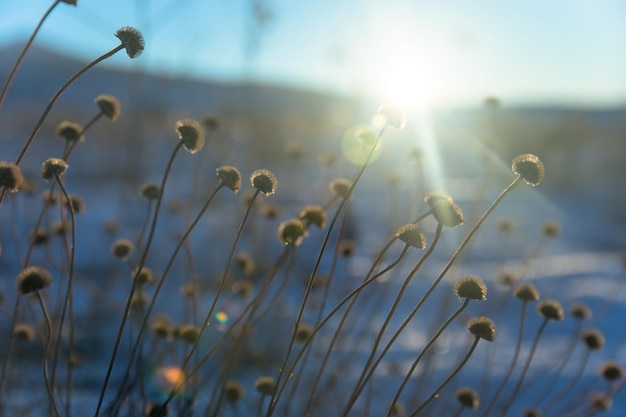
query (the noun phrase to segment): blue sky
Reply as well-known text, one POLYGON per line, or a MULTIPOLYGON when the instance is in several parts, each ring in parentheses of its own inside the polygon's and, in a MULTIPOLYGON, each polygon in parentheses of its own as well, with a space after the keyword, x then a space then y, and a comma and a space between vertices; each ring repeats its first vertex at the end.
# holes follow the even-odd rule
MULTIPOLYGON (((78 7, 60 4, 46 22, 36 42, 89 60, 115 46, 117 41, 112 34, 121 26, 134 25, 144 33, 147 46, 145 54, 132 62, 120 53, 109 64, 135 67, 173 75, 187 75, 233 81, 249 78, 326 90, 363 93, 384 98, 392 90, 435 105, 477 102, 490 93, 512 103, 543 102, 583 105, 613 105, 626 103, 626 0, 535 0, 515 1, 489 0, 386 0, 261 0, 273 13, 261 34, 258 52, 251 61, 244 60, 245 41, 251 33, 251 0, 78 0, 78 7)), ((27 4, 13 0, 0 1, 0 45, 24 41, 52 0, 30 0, 27 4)))

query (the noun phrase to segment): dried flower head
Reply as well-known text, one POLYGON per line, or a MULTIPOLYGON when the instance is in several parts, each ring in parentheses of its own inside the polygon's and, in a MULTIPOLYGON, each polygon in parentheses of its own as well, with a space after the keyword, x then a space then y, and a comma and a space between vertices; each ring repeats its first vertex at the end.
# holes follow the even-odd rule
POLYGON ((409 223, 401 227, 396 231, 395 236, 401 241, 409 245, 418 249, 424 249, 426 245, 426 238, 422 230, 413 223, 409 223))
POLYGON ((83 129, 80 124, 67 121, 62 121, 58 126, 56 132, 58 136, 65 140, 69 142, 75 142, 84 140, 83 129))
POLYGON ((262 376, 255 381, 254 386, 257 391, 263 395, 269 396, 273 394, 276 388, 276 386, 274 378, 269 376, 262 376))
POLYGON ((536 287, 531 284, 522 284, 516 288, 514 292, 514 296, 524 302, 531 302, 538 301, 540 296, 539 292, 536 287))
POLYGON ((327 215, 325 210, 322 206, 316 205, 309 205, 302 209, 299 215, 299 218, 304 221, 307 227, 314 225, 321 229, 323 229, 326 225, 327 219, 327 215))
POLYGON ((257 190, 267 196, 269 196, 275 193, 277 188, 277 178, 269 170, 265 169, 258 169, 252 173, 250 177, 251 185, 257 190))
POLYGON ((231 292, 245 299, 252 295, 253 291, 254 291, 254 287, 251 281, 247 280, 244 280, 233 283, 231 287, 231 292))
POLYGON ((309 325, 305 323, 300 323, 297 328, 296 330, 295 339, 297 342, 302 343, 306 342, 311 336, 313 332, 313 328, 309 325))
POLYGON ((230 380, 225 383, 224 389, 224 393, 227 400, 232 403, 243 401, 245 395, 245 391, 242 385, 236 381, 230 380))
POLYGON ((29 233, 29 241, 34 245, 40 245, 45 243, 49 241, 50 235, 47 230, 42 227, 37 227, 29 233))
POLYGON ((26 342, 32 342, 35 338, 35 331, 31 325, 26 323, 19 323, 14 326, 13 333, 18 340, 26 342))
POLYGON ((150 299, 149 295, 144 292, 140 291, 136 291, 133 295, 131 299, 131 307, 136 310, 144 310, 150 301, 150 299))
POLYGON ((377 112, 385 121, 388 125, 397 129, 403 129, 406 124, 406 112, 398 106, 393 105, 389 103, 384 103, 378 108, 377 112))
POLYGON ((582 303, 575 303, 570 309, 570 313, 572 317, 578 320, 585 320, 591 318, 592 314, 590 308, 586 305, 582 303))
POLYGON ((196 326, 192 324, 181 325, 178 329, 177 336, 183 340, 186 344, 192 344, 196 342, 200 334, 200 329, 196 326))
POLYGON ((185 119, 177 121, 176 125, 176 130, 183 147, 187 151, 192 154, 194 154, 201 150, 204 145, 205 138, 204 136, 204 132, 199 122, 192 119, 185 119))
POLYGON ((276 204, 271 203, 267 202, 269 203, 262 204, 260 208, 260 212, 265 218, 270 219, 275 219, 281 216, 282 214, 282 210, 280 206, 276 204))
POLYGON ((463 213, 460 207, 454 202, 442 199, 433 204, 432 209, 432 213, 435 218, 442 226, 449 227, 455 227, 463 224, 464 220, 463 213))
POLYGON ((127 239, 118 239, 113 243, 111 247, 111 251, 114 257, 120 259, 127 260, 134 248, 134 243, 127 239))
POLYGON ((483 316, 479 316, 471 319, 467 323, 466 328, 471 334, 475 336, 483 339, 487 341, 493 342, 495 338, 496 327, 492 320, 487 317, 483 316))
POLYGON ((281 242, 286 246, 296 246, 300 245, 304 237, 306 237, 308 233, 306 228, 306 224, 302 220, 298 219, 291 219, 283 222, 279 225, 278 232, 278 237, 281 242))
POLYGON ((350 180, 343 178, 339 178, 334 180, 329 183, 329 188, 333 195, 342 198, 346 198, 352 186, 352 182, 350 180))
POLYGON ((17 289, 19 294, 26 294, 44 289, 50 286, 52 281, 51 274, 44 268, 36 266, 32 266, 26 268, 19 273, 17 277, 17 289))
POLYGON ((512 171, 519 176, 528 184, 532 186, 536 186, 543 180, 545 173, 544 165, 536 155, 530 154, 522 154, 515 157, 512 162, 512 171))
POLYGON ((603 363, 600 368, 600 373, 606 380, 611 382, 622 378, 624 374, 624 369, 620 364, 613 360, 608 360, 603 363))
POLYGON ((338 247, 338 251, 340 255, 347 258, 352 256, 356 253, 357 249, 356 242, 352 240, 348 239, 343 239, 339 242, 338 247))
POLYGON ((67 208, 73 210, 75 214, 79 214, 84 212, 85 210, 85 205, 84 200, 79 196, 74 194, 70 194, 72 195, 69 195, 69 201, 64 198, 64 202, 67 208))
POLYGON ((134 269, 131 275, 131 279, 136 279, 139 285, 143 285, 153 283, 155 280, 152 270, 144 266, 140 271, 134 269))
POLYGON ((550 299, 541 301, 538 305, 537 308, 538 313, 543 317, 548 320, 553 320, 558 321, 563 320, 564 316, 563 310, 561 305, 558 301, 550 299))
POLYGON ((238 169, 232 166, 225 165, 220 167, 216 169, 218 179, 223 186, 225 186, 231 190, 236 194, 239 190, 241 186, 241 175, 238 169))
POLYGON ((199 288, 197 283, 193 281, 183 284, 179 289, 179 293, 181 297, 186 298, 192 298, 196 296, 198 292, 199 288))
POLYGON ((497 282, 507 287, 509 287, 513 285, 518 279, 517 275, 516 274, 510 271, 502 271, 500 272, 499 272, 496 278, 497 282))
POLYGON ((463 406, 474 410, 478 409, 480 403, 478 393, 470 388, 461 388, 456 391, 455 396, 458 402, 462 404, 463 406))
POLYGON ((129 26, 125 26, 116 31, 115 35, 120 41, 122 45, 125 49, 128 56, 132 59, 138 57, 142 52, 144 50, 145 44, 143 36, 140 31, 134 28, 129 26))
POLYGON ((542 226, 542 233, 545 237, 552 238, 558 237, 560 233, 560 227, 558 223, 554 221, 546 221, 542 226))
POLYGON ((12 192, 16 192, 23 186, 24 182, 24 178, 20 169, 16 164, 10 162, 0 161, 0 186, 12 192))
POLYGON ((107 117, 113 121, 117 120, 119 116, 121 111, 121 107, 118 99, 111 95, 103 95, 98 96, 95 100, 95 104, 96 103, 100 112, 107 117))
POLYGON ((432 209, 437 202, 442 200, 452 204, 454 203, 452 197, 448 193, 441 191, 435 191, 427 193, 424 199, 425 203, 432 209))
POLYGON ((56 158, 48 158, 42 165, 41 173, 41 177, 45 180, 49 180, 57 177, 62 175, 66 170, 68 168, 68 164, 64 160, 56 158))
POLYGON ((477 276, 472 275, 461 278, 454 286, 454 291, 457 296, 460 300, 464 298, 472 300, 485 300, 487 293, 487 287, 483 280, 477 276))
POLYGON ((151 324, 151 328, 157 337, 162 338, 169 338, 172 333, 172 326, 169 319, 165 316, 156 316, 151 324))
POLYGON ((66 235, 69 231, 69 226, 68 224, 63 222, 64 221, 56 221, 51 225, 50 230, 50 234, 54 236, 62 236, 66 235))
POLYGON ((588 349, 593 350, 598 350, 603 348, 605 343, 605 338, 603 334, 600 330, 596 329, 587 329, 583 331, 581 336, 582 340, 588 349))
POLYGON ((244 252, 240 252, 236 254, 235 261, 238 268, 245 276, 249 276, 253 273, 255 268, 255 264, 254 260, 250 254, 244 252))
POLYGON ((152 182, 148 182, 143 184, 140 190, 140 195, 149 200, 158 199, 160 196, 160 188, 158 184, 152 182))
POLYGON ((607 411, 611 409, 612 405, 612 400, 611 396, 601 392, 597 392, 590 395, 590 402, 593 409, 603 411, 607 411))

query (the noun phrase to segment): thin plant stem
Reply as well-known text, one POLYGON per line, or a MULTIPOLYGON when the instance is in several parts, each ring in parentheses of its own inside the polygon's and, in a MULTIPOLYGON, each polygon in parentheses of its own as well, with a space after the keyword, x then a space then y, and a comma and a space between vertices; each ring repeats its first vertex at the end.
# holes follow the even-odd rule
POLYGON ((46 323, 47 331, 46 340, 43 353, 42 368, 43 376, 51 407, 57 417, 61 417, 61 413, 57 406, 52 383, 48 374, 48 363, 47 359, 52 339, 53 326, 52 325, 51 319, 39 290, 35 291, 38 302, 40 306, 46 323))
POLYGON ((570 382, 560 390, 546 407, 543 411, 543 415, 548 415, 551 410, 556 406, 561 403, 561 401, 567 394, 571 392, 574 387, 579 381, 583 374, 588 362, 591 351, 591 349, 586 349, 582 360, 579 361, 579 365, 576 372, 570 382))
POLYGON ((525 320, 526 311, 528 303, 528 301, 523 300, 521 312, 520 322, 515 349, 511 363, 503 379, 497 389, 495 394, 482 415, 482 417, 487 417, 495 405, 498 398, 512 374, 519 357, 519 354, 521 350, 525 320))
POLYGON ((184 141, 179 141, 173 151, 167 164, 162 180, 160 188, 159 197, 157 200, 154 214, 146 243, 146 247, 143 251, 136 270, 132 285, 125 304, 124 311, 116 337, 112 354, 101 390, 95 413, 95 417, 99 416, 107 386, 110 378, 117 355, 120 346, 123 333, 125 326, 131 307, 133 297, 138 286, 139 280, 138 278, 145 264, 154 236, 159 213, 168 177, 175 158, 178 152, 182 147, 184 141))
POLYGON ((454 378, 467 362, 473 353, 480 340, 480 336, 475 336, 472 344, 468 352, 462 360, 453 371, 437 388, 429 397, 426 401, 419 406, 409 417, 414 417, 418 415, 433 399, 437 398, 441 390, 454 378))
POLYGON ((399 398, 420 361, 428 350, 433 346, 436 341, 443 332, 452 322, 455 319, 463 312, 471 300, 470 298, 465 298, 461 305, 441 326, 432 338, 429 340, 413 363, 397 391, 392 401, 387 413, 387 417, 391 416, 393 410, 393 406, 398 402, 399 398))

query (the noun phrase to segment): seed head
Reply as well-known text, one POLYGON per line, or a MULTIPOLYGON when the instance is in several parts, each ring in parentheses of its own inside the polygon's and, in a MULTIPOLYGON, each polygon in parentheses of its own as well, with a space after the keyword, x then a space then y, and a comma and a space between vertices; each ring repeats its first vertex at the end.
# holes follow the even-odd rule
POLYGON ((180 338, 188 344, 194 344, 198 338, 200 333, 200 329, 196 326, 192 324, 188 324, 178 327, 178 337, 180 338))
POLYGON ((143 36, 138 30, 130 26, 126 26, 119 29, 115 34, 115 35, 120 41, 123 47, 125 48, 128 55, 131 59, 138 57, 142 52, 144 50, 145 44, 143 36))
POLYGON ((13 163, 10 162, 0 161, 0 187, 5 188, 11 192, 16 192, 23 186, 24 182, 24 178, 21 171, 19 167, 13 163))
POLYGON ((236 264, 239 269, 244 275, 248 276, 252 274, 255 268, 255 264, 254 260, 250 254, 243 252, 238 252, 235 258, 236 264))
POLYGON ((538 303, 537 310, 540 315, 546 319, 558 321, 563 320, 564 316, 563 310, 561 304, 555 300, 548 299, 538 303))
POLYGON ((127 260, 134 248, 134 244, 130 240, 126 239, 118 239, 113 243, 111 247, 111 251, 114 257, 120 259, 127 260))
POLYGON ((160 196, 160 189, 159 185, 155 183, 150 182, 142 185, 140 192, 141 195, 145 198, 149 200, 158 199, 160 196))
POLYGON ((156 336, 162 338, 169 338, 172 332, 172 328, 171 324, 169 320, 166 316, 158 316, 154 318, 151 327, 152 331, 154 332, 156 336))
POLYGON ((554 221, 549 221, 545 223, 544 223, 542 227, 542 233, 545 237, 552 238, 558 237, 560 233, 560 227, 558 223, 554 221))
POLYGON ((302 221, 304 221, 307 227, 314 225, 321 229, 325 228, 327 220, 327 216, 326 212, 322 206, 314 205, 307 206, 300 212, 299 217, 302 221))
POLYGON ((499 221, 497 226, 499 231, 504 233, 508 233, 512 231, 515 227, 515 224, 513 220, 509 218, 504 218, 499 221))
POLYGON ((241 175, 238 169, 232 166, 225 165, 220 167, 216 170, 218 178, 221 184, 225 186, 231 190, 236 194, 239 190, 241 186, 241 175))
POLYGON ((342 239, 339 243, 338 247, 338 251, 340 255, 347 258, 352 256, 356 253, 357 249, 357 247, 355 241, 347 239, 342 239))
POLYGON ((219 127, 220 122, 218 117, 216 115, 210 114, 206 114, 202 119, 202 123, 208 130, 212 131, 216 131, 219 127))
POLYGON ((536 186, 543 180, 545 172, 544 165, 538 157, 532 154, 522 154, 515 157, 512 162, 512 171, 519 176, 528 184, 532 186, 536 186))
POLYGON ((472 300, 485 300, 487 293, 487 287, 480 277, 471 275, 462 278, 454 285, 454 289, 455 293, 460 300, 464 298, 472 300))
POLYGON ((531 284, 522 284, 516 288, 514 292, 514 296, 524 302, 533 302, 539 300, 539 292, 536 287, 531 284))
POLYGON ((19 323, 14 326, 13 333, 17 339, 26 342, 32 342, 35 338, 35 331, 32 326, 26 323, 19 323))
POLYGON ((339 178, 330 182, 329 187, 334 196, 338 197, 343 198, 347 197, 349 191, 352 186, 352 182, 350 180, 343 178, 339 178))
POLYGON ((62 175, 68 167, 68 164, 64 160, 56 158, 48 158, 42 165, 41 173, 41 177, 45 180, 49 180, 57 177, 62 175))
POLYGON ((279 225, 278 232, 278 237, 281 242, 286 246, 298 246, 302 243, 303 238, 307 236, 306 224, 302 220, 298 219, 291 219, 283 222, 279 225))
POLYGON ((608 360, 602 364, 600 369, 600 373, 607 381, 611 382, 622 378, 624 374, 624 370, 620 364, 612 360, 608 360))
POLYGON ((583 320, 591 318, 592 314, 591 310, 586 305, 581 303, 578 303, 573 305, 570 309, 570 313, 572 317, 578 320, 583 320))
POLYGON ((146 305, 149 303, 150 299, 149 295, 144 292, 140 291, 136 291, 133 295, 131 299, 131 307, 136 310, 141 310, 145 309, 146 305))
POLYGON ((414 224, 410 223, 403 226, 398 229, 395 235, 399 240, 409 245, 418 249, 424 249, 426 245, 426 238, 424 234, 421 229, 414 224))
POLYGON ((612 400, 611 396, 604 393, 597 392, 599 393, 594 393, 590 395, 590 402, 592 407, 597 410, 604 411, 608 411, 612 406, 612 400))
POLYGON ((271 396, 274 392, 276 387, 274 378, 269 376, 262 376, 257 379, 254 384, 255 389, 263 395, 271 396))
POLYGON ((100 112, 107 117, 113 121, 117 120, 119 116, 121 111, 121 107, 118 99, 111 95, 103 95, 98 96, 95 100, 100 112))
POLYGON ((184 284, 179 288, 179 294, 184 298, 193 298, 198 292, 198 286, 196 282, 188 282, 184 284))
POLYGON ((139 285, 143 285, 153 283, 155 280, 152 270, 146 267, 142 267, 140 272, 136 269, 134 269, 131 275, 131 279, 137 279, 139 285))
POLYGON ((74 213, 77 214, 83 213, 85 209, 85 205, 84 201, 80 196, 76 195, 69 195, 69 200, 67 200, 63 199, 65 204, 68 209, 73 209, 74 213))
POLYGON ((598 350, 603 348, 605 343, 605 338, 603 334, 600 330, 596 329, 587 329, 582 332, 582 339, 587 348, 591 350, 598 350))
POLYGON ((389 103, 384 103, 378 108, 377 113, 382 116, 386 123, 390 126, 400 130, 404 128, 406 124, 406 112, 402 109, 396 106, 389 103))
POLYGON ((226 399, 230 402, 233 403, 239 402, 243 400, 245 396, 245 391, 243 387, 239 382, 230 380, 225 383, 224 391, 226 399))
POLYGON ((50 286, 52 281, 51 274, 44 268, 36 266, 31 266, 21 271, 17 277, 17 287, 18 293, 22 295, 41 290, 50 286))
POLYGON ((250 179, 252 186, 257 190, 267 196, 269 196, 275 193, 277 188, 277 180, 275 176, 271 172, 266 169, 258 169, 251 174, 250 179))
POLYGON ((266 218, 269 219, 275 219, 281 216, 282 212, 282 211, 279 205, 270 203, 266 203, 261 205, 260 210, 261 214, 266 218))
POLYGON ((233 283, 231 287, 231 292, 235 294, 244 299, 248 298, 254 291, 254 287, 251 281, 247 280, 244 280, 233 283))
POLYGON ((492 320, 487 317, 483 316, 479 316, 471 319, 468 321, 466 326, 468 331, 473 335, 477 337, 481 338, 487 341, 493 342, 495 338, 496 327, 492 320))
POLYGON ((57 135, 63 139, 69 142, 75 142, 84 140, 83 129, 80 124, 67 121, 62 121, 57 128, 57 135))
POLYGON ((305 323, 300 323, 297 328, 295 336, 295 340, 300 343, 304 343, 305 342, 309 339, 313 332, 313 328, 309 325, 305 323))
POLYGON ((40 245, 45 243, 49 241, 50 235, 47 230, 42 227, 37 227, 37 228, 31 231, 29 235, 29 239, 32 244, 35 245, 40 245))
POLYGON ((433 215, 438 222, 443 226, 448 227, 455 227, 463 224, 464 220, 463 213, 460 207, 454 202, 443 199, 438 201, 433 204, 432 209, 433 215))
POLYGON ((200 124, 196 120, 190 119, 185 119, 177 121, 176 125, 176 130, 185 150, 192 154, 194 154, 201 150, 204 145, 205 138, 204 137, 204 132, 200 124))
POLYGON ((449 194, 445 192, 441 191, 434 191, 436 192, 431 192, 427 193, 424 199, 425 203, 432 209, 437 202, 442 200, 447 202, 451 204, 453 204, 453 200, 449 194))
POLYGON ((456 391, 455 395, 458 402, 462 404, 463 406, 474 410, 478 409, 480 403, 478 393, 470 388, 461 388, 456 391))

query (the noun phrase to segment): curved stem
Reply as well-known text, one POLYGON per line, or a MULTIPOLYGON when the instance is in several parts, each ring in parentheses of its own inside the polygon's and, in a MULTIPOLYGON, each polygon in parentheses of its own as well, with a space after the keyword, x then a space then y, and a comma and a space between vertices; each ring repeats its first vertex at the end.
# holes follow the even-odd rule
POLYGON ((420 361, 426 352, 436 341, 441 334, 456 317, 466 308, 470 301, 470 298, 465 298, 461 305, 442 325, 435 334, 424 347, 418 356, 414 361, 409 371, 406 375, 401 385, 397 391, 392 401, 387 413, 387 417, 391 416, 393 410, 393 406, 397 403, 405 387, 420 361))
POLYGON ((57 417, 61 417, 61 414, 56 403, 54 392, 53 383, 49 378, 47 366, 47 358, 52 340, 52 325, 50 317, 42 297, 40 291, 35 292, 45 320, 47 329, 47 334, 43 354, 42 368, 44 380, 50 403, 50 404, 57 417))
POLYGON ((454 370, 431 395, 428 399, 413 412, 409 417, 414 417, 418 415, 432 400, 438 397, 439 393, 456 375, 467 362, 471 356, 480 340, 481 337, 475 336, 474 340, 468 352, 461 362, 457 366, 454 370))

